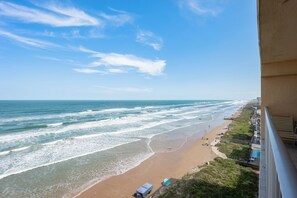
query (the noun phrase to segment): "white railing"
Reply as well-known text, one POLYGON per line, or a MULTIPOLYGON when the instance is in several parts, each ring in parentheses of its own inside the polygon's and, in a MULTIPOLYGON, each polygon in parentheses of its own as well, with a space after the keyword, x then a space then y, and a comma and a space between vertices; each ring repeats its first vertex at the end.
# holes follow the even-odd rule
POLYGON ((297 174, 296 169, 293 164, 285 146, 283 142, 277 133, 272 121, 267 106, 265 109, 265 142, 266 164, 266 177, 267 175, 266 182, 266 196, 269 198, 276 198, 280 197, 287 198, 297 198, 297 174))

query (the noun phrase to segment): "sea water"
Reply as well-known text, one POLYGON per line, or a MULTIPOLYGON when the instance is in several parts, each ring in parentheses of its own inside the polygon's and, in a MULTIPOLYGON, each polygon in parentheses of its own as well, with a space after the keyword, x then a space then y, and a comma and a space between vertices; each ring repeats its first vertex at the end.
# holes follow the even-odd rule
POLYGON ((168 148, 174 150, 179 148, 186 143, 189 138, 199 138, 208 130, 223 122, 223 117, 231 115, 244 104, 244 101, 223 101, 199 100, 197 101, 0 101, 0 197, 71 197, 95 183, 111 176, 123 173, 139 164, 157 152, 166 152, 168 148))

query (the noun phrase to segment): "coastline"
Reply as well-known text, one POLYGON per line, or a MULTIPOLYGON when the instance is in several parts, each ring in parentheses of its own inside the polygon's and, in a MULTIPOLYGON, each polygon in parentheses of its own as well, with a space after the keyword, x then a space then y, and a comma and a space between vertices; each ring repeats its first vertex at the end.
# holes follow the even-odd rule
MULTIPOLYGON (((146 182, 149 182, 154 185, 153 193, 161 187, 161 183, 164 178, 179 178, 189 172, 197 170, 197 166, 202 165, 219 156, 213 151, 213 145, 209 143, 214 142, 217 135, 219 133, 226 130, 226 127, 233 121, 229 120, 207 132, 204 136, 204 138, 208 138, 208 146, 203 146, 204 140, 200 139, 193 141, 189 141, 183 145, 180 149, 161 153, 156 153, 137 166, 122 174, 110 177, 91 186, 76 196, 81 198, 90 197, 132 197, 132 195, 139 186, 146 182)), ((236 116, 241 112, 237 111, 234 115, 236 116)))

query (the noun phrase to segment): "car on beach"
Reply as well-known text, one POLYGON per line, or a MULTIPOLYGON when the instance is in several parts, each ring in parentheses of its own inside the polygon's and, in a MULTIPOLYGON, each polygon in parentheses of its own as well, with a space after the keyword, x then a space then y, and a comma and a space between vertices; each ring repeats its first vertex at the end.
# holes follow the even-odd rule
POLYGON ((147 182, 147 183, 144 184, 136 190, 136 192, 132 195, 136 198, 143 198, 147 196, 149 194, 150 194, 153 188, 153 185, 147 182))

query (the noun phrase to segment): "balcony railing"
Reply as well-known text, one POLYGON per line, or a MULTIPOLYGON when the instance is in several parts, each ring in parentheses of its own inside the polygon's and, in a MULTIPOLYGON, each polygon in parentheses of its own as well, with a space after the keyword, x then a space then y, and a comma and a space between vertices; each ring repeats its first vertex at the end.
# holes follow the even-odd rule
POLYGON ((272 121, 268 108, 265 108, 265 140, 266 172, 266 197, 273 198, 283 197, 284 198, 297 198, 297 174, 296 169, 293 164, 290 158, 286 148, 283 142, 277 133, 272 121))

